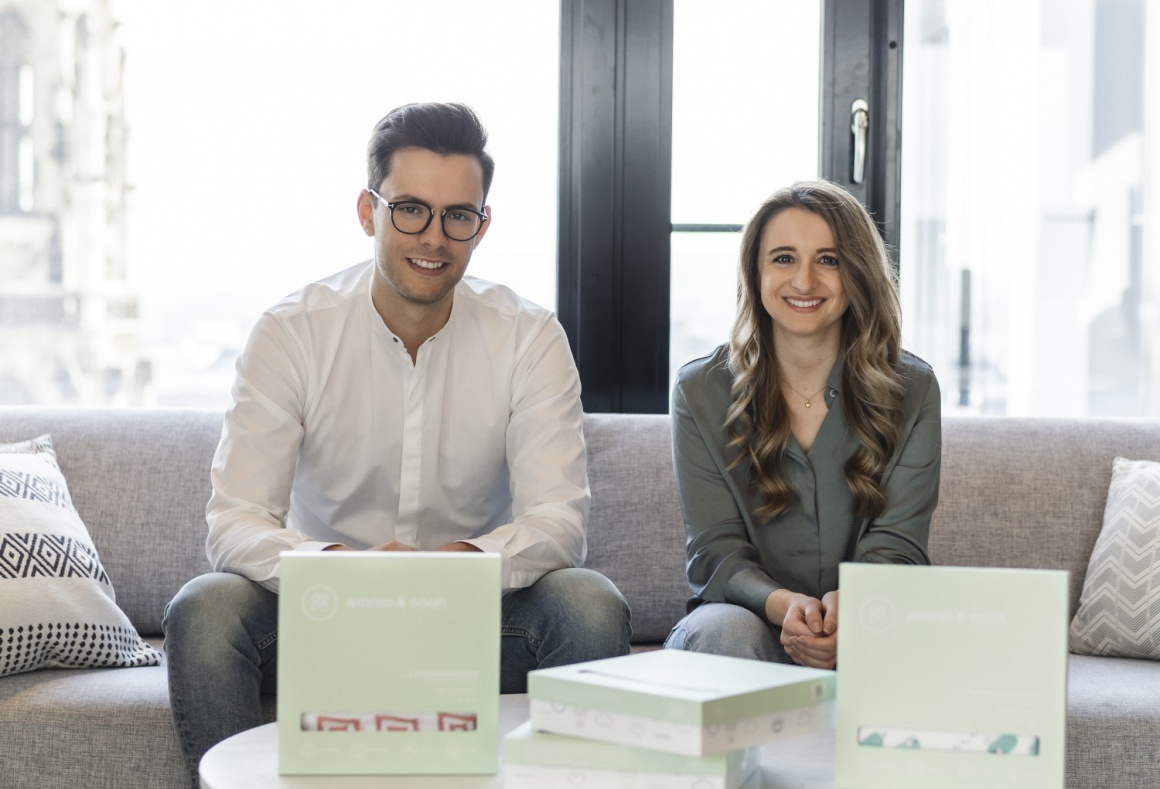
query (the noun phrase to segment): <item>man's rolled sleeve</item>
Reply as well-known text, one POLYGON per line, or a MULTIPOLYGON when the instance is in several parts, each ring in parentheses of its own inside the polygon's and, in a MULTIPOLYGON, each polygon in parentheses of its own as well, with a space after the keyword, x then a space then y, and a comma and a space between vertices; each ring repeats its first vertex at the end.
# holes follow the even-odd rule
POLYGON ((301 532, 284 528, 297 457, 303 434, 302 405, 307 375, 296 341, 268 312, 258 321, 237 364, 232 407, 226 412, 221 439, 211 469, 213 492, 207 507, 207 555, 214 570, 240 574, 277 592, 279 557, 284 550, 327 547, 301 532))
POLYGON ((587 476, 579 377, 563 328, 549 315, 522 348, 512 374, 512 408, 505 441, 512 502, 512 521, 467 542, 481 550, 500 552, 504 558, 504 589, 528 587, 549 571, 582 565, 586 554, 586 523, 591 499, 587 476))

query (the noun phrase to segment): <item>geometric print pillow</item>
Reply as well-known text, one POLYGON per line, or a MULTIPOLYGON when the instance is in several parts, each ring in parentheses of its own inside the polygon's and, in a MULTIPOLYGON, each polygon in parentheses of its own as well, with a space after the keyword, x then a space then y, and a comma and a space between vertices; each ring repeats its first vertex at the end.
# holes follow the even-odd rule
POLYGON ((1069 629, 1069 649, 1075 653, 1134 658, 1160 659, 1160 463, 1116 458, 1101 531, 1093 550, 1087 570, 1078 609, 1069 629))
POLYGON ((0 677, 41 668, 128 667, 160 664, 160 654, 143 640, 115 602, 115 594, 90 537, 73 505, 48 435, 25 442, 0 445, 0 677))

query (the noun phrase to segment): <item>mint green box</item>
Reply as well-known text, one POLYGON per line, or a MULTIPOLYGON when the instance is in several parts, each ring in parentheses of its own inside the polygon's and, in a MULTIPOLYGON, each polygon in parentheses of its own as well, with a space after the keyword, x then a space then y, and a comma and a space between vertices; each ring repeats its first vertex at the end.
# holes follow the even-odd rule
POLYGON ((699 757, 682 756, 645 749, 536 731, 530 721, 510 733, 503 742, 504 789, 543 789, 549 787, 644 787, 651 789, 741 789, 753 777, 760 774, 760 749, 756 746, 713 756, 699 757))
POLYGON ((497 554, 438 552, 290 552, 282 554, 279 605, 278 691, 279 765, 280 774, 495 774, 498 766, 499 654, 501 585, 501 557, 497 554))
POLYGON ((675 650, 660 650, 534 671, 528 674, 530 720, 537 730, 696 757, 718 754, 833 726, 835 675, 830 671, 675 650))
POLYGON ((836 736, 836 788, 841 789, 1002 789, 1063 789, 1065 777, 1068 574, 1064 571, 842 564, 840 568, 841 610, 838 647, 838 706, 836 736))

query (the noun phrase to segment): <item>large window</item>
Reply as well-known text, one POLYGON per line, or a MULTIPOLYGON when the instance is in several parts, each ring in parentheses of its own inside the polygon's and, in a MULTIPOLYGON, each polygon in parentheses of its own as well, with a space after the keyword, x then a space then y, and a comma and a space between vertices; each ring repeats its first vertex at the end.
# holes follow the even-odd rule
POLYGON ((726 342, 735 309, 739 228, 770 193, 797 180, 817 178, 819 171, 819 94, 821 2, 781 3, 751 0, 717 4, 677 0, 674 7, 672 201, 670 382, 680 366, 726 342))
POLYGON ((901 0, 821 0, 817 3, 701 3, 689 0, 564 0, 561 110, 560 317, 570 337, 583 382, 587 411, 665 412, 674 368, 725 340, 731 314, 737 229, 763 197, 790 180, 818 175, 850 184, 852 155, 851 110, 854 100, 869 105, 867 156, 852 192, 878 215, 888 242, 897 243, 897 92, 900 70, 901 0))
MULTIPOLYGON (((190 3, 117 0, 111 4, 80 2, 17 28, 2 15, 0 61, 5 142, 23 115, 9 85, 22 85, 9 40, 22 31, 37 54, 38 115, 34 125, 39 193, 52 196, 21 223, 0 221, 0 307, 7 310, 1 329, 0 402, 223 406, 228 403, 235 359, 260 311, 303 284, 369 258, 372 247, 356 221, 355 200, 366 179, 365 148, 373 124, 390 109, 410 101, 457 100, 473 105, 489 129, 497 169, 490 196, 495 221, 468 272, 514 285, 524 297, 555 307, 559 4, 534 0, 422 3, 344 2, 304 9, 218 0, 190 3), (53 265, 60 272, 50 289, 53 265)), ((0 165, 0 199, 24 205, 13 169, 0 165)))
POLYGON ((1055 416, 1160 416, 1160 204, 1154 188, 1160 179, 1160 23, 1160 9, 1145 0, 1048 0, 1013 3, 1002 0, 911 0, 906 4, 901 275, 906 344, 934 365, 945 393, 947 413, 1055 416))
POLYGON ((872 210, 899 259, 906 345, 937 369, 949 414, 1160 415, 1160 202, 1147 188, 1160 182, 1160 12, 1147 0, 845 0, 701 2, 697 0, 449 0, 436 4, 344 2, 308 13, 271 13, 269 4, 80 0, 53 14, 0 17, 0 402, 225 406, 234 361, 259 311, 303 284, 369 257, 370 245, 355 221, 354 201, 364 181, 365 140, 376 119, 408 100, 462 100, 476 106, 490 130, 498 170, 490 199, 496 222, 473 260, 471 273, 514 285, 524 296, 557 309, 577 356, 589 411, 664 411, 675 369, 725 340, 732 316, 738 229, 764 195, 795 179, 821 175, 843 183, 872 210), (865 180, 852 180, 851 110, 862 99, 869 105, 865 180))

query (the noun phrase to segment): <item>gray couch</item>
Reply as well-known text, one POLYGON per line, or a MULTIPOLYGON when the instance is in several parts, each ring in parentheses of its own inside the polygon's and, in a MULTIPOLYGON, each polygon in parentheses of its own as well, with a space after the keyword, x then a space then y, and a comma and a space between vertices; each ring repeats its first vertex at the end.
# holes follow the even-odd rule
MULTIPOLYGON (((204 506, 209 494, 208 472, 222 417, 215 412, 0 408, 0 443, 51 433, 76 506, 90 531, 125 612, 143 635, 158 640, 163 606, 186 580, 209 569, 204 552, 204 506)), ((1160 459, 1160 421, 948 419, 944 427, 942 494, 932 529, 931 554, 939 564, 1067 569, 1071 574, 1071 605, 1074 612, 1092 547, 1099 531, 1114 456, 1160 459)), ((184 775, 169 713, 164 667, 39 671, 0 679, 0 787, 183 787, 184 775)), ((683 574, 683 535, 671 468, 669 422, 666 416, 588 415, 586 425, 593 499, 588 566, 605 573, 625 594, 633 608, 634 640, 639 645, 657 644, 683 613, 688 591, 683 574)), ((1068 787, 1150 787, 1160 785, 1160 662, 1072 656, 1069 680, 1068 787)))

